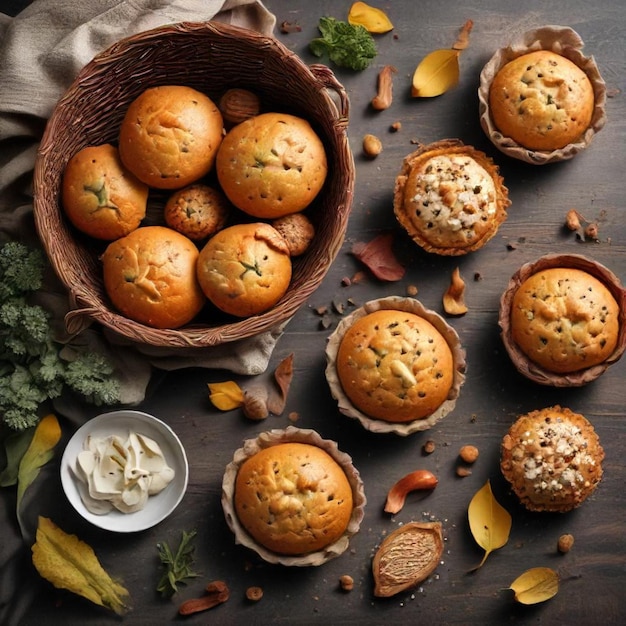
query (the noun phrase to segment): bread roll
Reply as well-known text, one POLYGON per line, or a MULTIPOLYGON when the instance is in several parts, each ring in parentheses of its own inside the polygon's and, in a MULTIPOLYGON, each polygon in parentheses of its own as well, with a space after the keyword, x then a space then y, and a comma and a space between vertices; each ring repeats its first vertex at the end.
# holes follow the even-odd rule
POLYGON ((216 104, 206 95, 190 87, 179 85, 166 85, 147 89, 131 103, 122 122, 119 135, 119 149, 122 161, 138 178, 151 187, 162 189, 176 189, 191 184, 207 174, 213 167, 217 150, 223 137, 223 120, 216 104))

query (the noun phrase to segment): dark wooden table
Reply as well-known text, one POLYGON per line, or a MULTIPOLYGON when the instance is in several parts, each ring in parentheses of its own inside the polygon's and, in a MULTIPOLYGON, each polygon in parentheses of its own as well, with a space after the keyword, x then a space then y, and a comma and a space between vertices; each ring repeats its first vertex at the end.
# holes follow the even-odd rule
MULTIPOLYGON (((322 284, 288 326, 273 355, 271 368, 290 353, 295 353, 295 374, 285 413, 258 423, 246 420, 239 411, 220 413, 208 401, 207 383, 234 378, 226 372, 191 369, 162 376, 140 408, 168 422, 181 437, 190 461, 190 483, 182 504, 171 517, 153 529, 131 536, 109 535, 82 522, 65 501, 58 478, 50 478, 50 500, 44 513, 93 546, 107 570, 121 579, 132 594, 134 610, 122 620, 31 577, 38 596, 22 624, 159 624, 177 620, 178 602, 201 594, 207 580, 224 579, 231 589, 231 599, 223 606, 188 619, 189 623, 381 624, 386 623, 472 624, 614 624, 626 617, 626 499, 623 492, 626 473, 626 361, 615 365, 597 381, 582 388, 556 389, 533 384, 516 373, 501 344, 497 322, 499 298, 509 278, 521 264, 554 251, 589 255, 626 280, 624 178, 626 44, 626 14, 618 1, 550 3, 539 1, 460 3, 447 0, 375 2, 387 11, 395 26, 394 32, 377 38, 379 53, 372 68, 360 73, 333 68, 351 99, 350 139, 357 168, 355 197, 345 244, 322 284), (467 350, 468 376, 455 410, 432 430, 407 437, 373 435, 339 413, 323 377, 325 341, 333 328, 321 329, 316 307, 363 302, 386 295, 405 295, 408 285, 418 286, 418 298, 429 308, 442 311, 441 299, 456 265, 467 281, 468 314, 451 320, 467 350), (288 412, 299 413, 298 427, 312 428, 350 454, 363 479, 368 500, 364 523, 345 554, 319 568, 286 568, 266 564, 244 548, 235 546, 220 506, 222 471, 242 441, 264 430, 289 426, 288 412), (594 54, 609 88, 608 123, 588 150, 567 163, 532 167, 501 155, 479 129, 477 91, 480 70, 495 50, 523 31, 545 24, 570 25, 584 38, 586 54, 594 54), (442 258, 421 252, 399 229, 392 212, 393 185, 403 157, 414 149, 414 141, 426 142, 456 136, 491 155, 500 166, 512 199, 508 219, 486 248, 460 259, 442 258), (594 496, 570 514, 529 514, 509 492, 498 468, 500 439, 519 414, 559 403, 591 419, 605 448, 604 477, 594 496), (417 588, 386 600, 374 599, 370 560, 384 535, 410 520, 441 520, 446 541, 442 560, 434 575, 417 588), (420 101, 410 98, 410 78, 419 61, 433 49, 450 46, 466 19, 475 21, 470 46, 461 56, 461 84, 441 97, 420 101), (472 496, 487 481, 514 519, 509 542, 472 575, 467 573, 483 556, 468 530, 467 507, 472 496), (203 576, 183 588, 173 602, 162 601, 154 592, 159 573, 156 542, 166 540, 176 544, 182 530, 197 529, 197 565, 203 576), (385 283, 374 279, 344 287, 341 279, 363 269, 349 251, 354 241, 368 241, 384 231, 394 233, 396 254, 408 271, 401 282, 385 283), (507 587, 525 569, 543 565, 558 570, 562 581, 558 595, 544 604, 526 607, 515 603, 507 587), (441 482, 428 498, 411 497, 403 510, 393 518, 382 512, 387 490, 401 476, 420 467, 436 472, 441 482), (374 113, 368 105, 375 92, 377 71, 388 63, 396 67, 394 103, 386 112, 374 113), (573 208, 599 223, 599 242, 582 242, 563 227, 566 211, 573 208), (474 443, 481 452, 470 476, 461 479, 454 474, 461 445, 474 443), (361 140, 366 132, 380 136, 385 149, 375 161, 362 157, 361 140), (556 553, 557 537, 566 532, 575 535, 575 547, 566 556, 556 553), (245 589, 253 584, 264 588, 263 600, 255 604, 245 601, 245 589), (337 582, 344 573, 354 577, 354 591, 342 593, 337 582), (428 438, 437 443, 435 453, 425 457, 421 448, 428 438), (403 124, 398 133, 388 131, 395 120, 403 124)), ((279 21, 298 22, 302 32, 276 35, 308 63, 318 61, 307 51, 321 15, 345 19, 350 1, 266 0, 279 21)))

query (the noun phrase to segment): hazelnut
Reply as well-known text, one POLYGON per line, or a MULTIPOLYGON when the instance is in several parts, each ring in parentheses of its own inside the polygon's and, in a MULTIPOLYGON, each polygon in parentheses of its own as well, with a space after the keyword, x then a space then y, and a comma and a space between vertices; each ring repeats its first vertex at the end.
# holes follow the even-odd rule
POLYGON ((366 134, 363 139, 363 151, 366 156, 370 158, 374 158, 381 153, 383 148, 382 143, 380 139, 374 135, 370 134, 366 134))
POLYGON ((460 448, 459 454, 460 458, 466 463, 474 463, 477 459, 479 455, 478 448, 472 445, 465 445, 460 448))
POLYGON ((354 582, 352 577, 348 575, 342 575, 339 580, 340 586, 343 591, 352 591, 354 587, 354 582))
POLYGON ((260 113, 260 101, 257 95, 248 90, 236 88, 233 88, 226 91, 222 96, 219 102, 219 108, 224 120, 232 124, 238 124, 260 113))
POLYGON ((559 537, 558 541, 557 546, 558 551, 563 554, 569 552, 572 547, 574 543, 574 539, 573 535, 569 534, 564 534, 559 537))

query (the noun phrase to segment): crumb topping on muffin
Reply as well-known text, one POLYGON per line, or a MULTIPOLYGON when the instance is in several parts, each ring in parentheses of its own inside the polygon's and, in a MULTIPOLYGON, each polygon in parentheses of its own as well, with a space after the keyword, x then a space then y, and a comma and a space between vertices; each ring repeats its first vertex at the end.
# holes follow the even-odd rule
POLYGON ((522 415, 511 427, 503 439, 501 465, 502 472, 523 504, 530 510, 566 511, 578 506, 594 491, 602 476, 601 463, 605 455, 591 423, 583 416, 568 409, 556 406, 522 415))
POLYGON ((432 239, 436 242, 445 237, 451 245, 460 242, 464 244, 472 241, 481 234, 480 223, 488 220, 496 214, 495 187, 493 180, 486 170, 470 157, 465 155, 440 155, 430 159, 424 163, 410 180, 414 184, 415 192, 410 199, 414 206, 414 220, 426 239, 432 239))

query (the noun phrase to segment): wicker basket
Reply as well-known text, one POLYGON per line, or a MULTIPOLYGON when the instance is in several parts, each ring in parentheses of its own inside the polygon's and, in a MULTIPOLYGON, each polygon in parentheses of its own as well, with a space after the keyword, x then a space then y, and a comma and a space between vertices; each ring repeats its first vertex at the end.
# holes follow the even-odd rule
POLYGON ((141 33, 118 42, 87 64, 53 111, 40 145, 34 173, 34 213, 37 230, 54 269, 69 291, 71 308, 65 319, 68 332, 75 333, 95 321, 133 342, 171 348, 203 348, 252 336, 270 330, 291 317, 319 285, 339 251, 345 235, 354 190, 354 164, 347 138, 349 103, 345 90, 328 68, 322 65, 308 66, 278 41, 249 30, 213 22, 200 23, 179 23, 141 33), (158 330, 133 321, 121 315, 112 307, 104 289, 99 257, 105 246, 78 233, 66 219, 59 201, 62 176, 67 160, 83 147, 107 142, 116 143, 118 130, 128 105, 146 88, 165 84, 184 84, 205 92, 216 101, 225 90, 234 87, 251 89, 260 96, 264 109, 292 113, 308 119, 324 142, 329 160, 328 176, 324 187, 307 213, 316 228, 316 237, 303 257, 294 258, 292 282, 288 291, 275 307, 263 314, 243 319, 235 319, 209 312, 198 317, 193 324, 174 330, 158 330))

